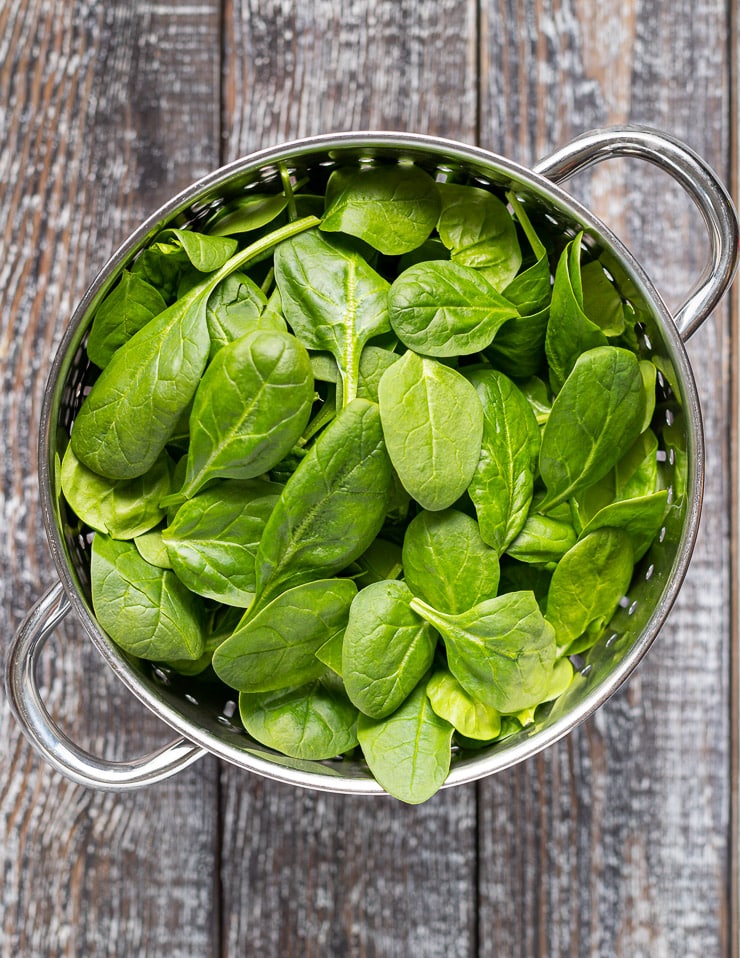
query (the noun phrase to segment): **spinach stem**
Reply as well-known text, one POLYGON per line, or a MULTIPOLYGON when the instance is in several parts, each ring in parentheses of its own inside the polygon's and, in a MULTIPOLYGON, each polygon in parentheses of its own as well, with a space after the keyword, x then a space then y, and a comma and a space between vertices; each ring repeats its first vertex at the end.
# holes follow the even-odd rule
POLYGON ((291 222, 263 236, 232 257, 207 281, 209 287, 213 288, 225 278, 283 241, 319 225, 321 221, 318 217, 311 215, 291 222))
POLYGON ((280 173, 284 191, 286 197, 288 202, 288 209, 289 219, 292 221, 296 220, 298 215, 293 187, 291 183, 289 171, 282 163, 280 166, 280 173))
POLYGON ((546 249, 534 230, 522 204, 513 191, 508 191, 505 196, 512 207, 517 218, 524 232, 536 258, 539 260, 546 253, 546 249))

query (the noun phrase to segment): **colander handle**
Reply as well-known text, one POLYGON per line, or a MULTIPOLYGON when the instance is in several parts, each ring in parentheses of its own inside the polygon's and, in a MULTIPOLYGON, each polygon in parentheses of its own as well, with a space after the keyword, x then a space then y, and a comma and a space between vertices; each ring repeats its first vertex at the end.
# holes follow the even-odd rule
POLYGON ((30 742, 51 765, 69 779, 84 786, 105 790, 125 791, 153 784, 171 776, 206 754, 205 750, 181 738, 141 758, 130 761, 111 762, 95 757, 71 741, 50 716, 42 700, 36 676, 38 660, 48 638, 70 609, 63 587, 58 582, 33 607, 23 621, 10 645, 6 662, 6 687, 11 708, 30 742))
POLYGON ((710 255, 708 264, 682 306, 677 310, 674 319, 682 339, 686 341, 710 314, 731 283, 737 265, 739 232, 737 215, 731 198, 711 167, 687 146, 671 135, 640 126, 627 126, 595 130, 580 136, 536 164, 534 170, 557 183, 592 165, 616 156, 633 157, 648 161, 668 173, 690 196, 702 214, 709 236, 710 255))

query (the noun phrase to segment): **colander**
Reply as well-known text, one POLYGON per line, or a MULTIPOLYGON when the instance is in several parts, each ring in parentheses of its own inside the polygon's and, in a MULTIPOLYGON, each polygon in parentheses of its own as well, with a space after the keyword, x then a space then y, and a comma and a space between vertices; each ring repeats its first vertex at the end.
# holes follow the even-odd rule
POLYGON ((220 684, 182 678, 164 668, 129 657, 98 627, 91 609, 89 577, 90 538, 80 534, 58 493, 60 458, 76 413, 95 374, 85 354, 85 336, 98 304, 139 251, 165 226, 195 227, 225 203, 255 191, 281 191, 281 168, 308 182, 313 192, 322 190, 333 167, 348 163, 410 159, 436 176, 518 193, 537 227, 565 240, 584 230, 586 248, 609 270, 632 309, 642 348, 658 365, 660 421, 652 423, 661 443, 659 457, 674 506, 657 542, 637 566, 631 586, 599 641, 579 667, 573 684, 549 711, 540 708, 535 722, 500 742, 476 751, 455 751, 446 787, 472 781, 527 759, 570 732, 614 693, 646 654, 672 606, 685 575, 697 533, 702 499, 704 456, 701 410, 684 342, 709 315, 732 281, 738 254, 738 223, 731 199, 709 166, 686 146, 667 135, 637 126, 587 132, 530 169, 490 152, 431 136, 377 132, 358 132, 310 137, 256 153, 207 175, 169 201, 128 238, 99 273, 76 308, 52 364, 41 414, 39 472, 42 515, 59 580, 31 609, 11 642, 6 661, 6 684, 12 710, 29 740, 53 767, 73 781, 101 789, 126 790, 163 780, 209 753, 253 773, 296 785, 337 793, 382 794, 361 758, 295 762, 251 740, 239 723, 235 694, 220 684), (558 185, 575 172, 614 156, 636 157, 656 165, 678 182, 699 208, 708 232, 708 265, 683 305, 673 317, 642 268, 609 229, 558 185), (112 762, 93 756, 63 733, 46 709, 36 672, 46 641, 58 623, 71 612, 114 673, 137 698, 177 733, 176 739, 159 750, 131 761, 112 762), (665 444, 662 433, 670 427, 672 441, 665 444))

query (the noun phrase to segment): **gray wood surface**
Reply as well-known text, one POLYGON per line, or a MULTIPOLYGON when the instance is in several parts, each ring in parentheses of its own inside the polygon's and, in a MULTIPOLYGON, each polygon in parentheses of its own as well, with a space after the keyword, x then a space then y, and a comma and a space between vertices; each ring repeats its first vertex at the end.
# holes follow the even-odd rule
MULTIPOLYGON (((77 956, 403 958, 722 956, 736 954, 732 802, 735 735, 731 607, 733 366, 734 332, 726 302, 688 344, 704 411, 708 459, 702 530, 685 586, 654 648, 625 688, 582 728, 538 758, 477 785, 441 793, 424 806, 295 791, 208 760, 145 792, 121 796, 91 793, 65 781, 31 753, 0 693, 0 955, 4 958, 77 956)), ((298 135, 357 128, 412 129, 479 143, 527 165, 583 130, 610 123, 643 122, 677 134, 711 162, 728 182, 734 180, 731 3, 717 0, 521 0, 233 0, 154 4, 137 0, 3 0, 0 6, 0 405, 3 544, 0 548, 0 628, 9 637, 35 599, 55 580, 39 510, 36 474, 38 421, 46 374, 67 318, 97 269, 136 223, 168 196, 219 163, 298 135)), ((661 174, 620 160, 574 182, 570 188, 616 230, 644 263, 671 307, 679 304, 704 262, 704 233, 690 204, 661 174)), ((50 707, 73 737, 109 758, 138 755, 167 740, 168 733, 119 686, 71 622, 47 649, 42 674, 50 707)))

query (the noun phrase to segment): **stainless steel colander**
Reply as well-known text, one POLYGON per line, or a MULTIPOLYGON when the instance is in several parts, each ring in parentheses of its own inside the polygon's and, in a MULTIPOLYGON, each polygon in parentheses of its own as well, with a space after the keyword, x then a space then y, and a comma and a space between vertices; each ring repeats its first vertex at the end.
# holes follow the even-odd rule
POLYGON ((227 201, 279 184, 281 165, 321 190, 334 166, 351 161, 410 158, 433 174, 518 192, 537 226, 567 239, 583 229, 589 249, 618 280, 620 291, 632 306, 643 349, 658 365, 661 422, 654 424, 659 437, 669 425, 675 441, 661 443, 662 469, 674 503, 658 541, 637 567, 631 588, 571 687, 540 720, 499 743, 474 752, 456 752, 446 786, 475 780, 526 759, 567 734, 613 694, 650 647, 677 595, 688 566, 699 523, 704 463, 702 420, 694 381, 683 343, 709 315, 732 281, 738 253, 738 224, 731 200, 711 169, 688 148, 671 137, 647 129, 630 127, 586 133, 530 170, 484 150, 429 136, 371 132, 316 136, 244 157, 200 180, 168 202, 130 236, 99 273, 77 307, 54 360, 44 399, 40 432, 40 492, 45 528, 60 580, 30 610, 8 650, 5 678, 11 706, 27 737, 52 766, 77 783, 105 789, 129 789, 159 781, 209 753, 245 769, 284 782, 333 792, 375 794, 383 792, 360 759, 312 762, 287 759, 250 739, 239 724, 234 693, 220 685, 185 679, 155 665, 133 659, 120 650, 97 625, 91 609, 89 583, 89 540, 78 532, 57 492, 60 453, 93 374, 83 343, 96 308, 126 266, 160 230, 169 226, 194 226, 227 201), (699 208, 708 231, 708 265, 682 307, 672 316, 641 267, 608 228, 557 185, 575 172, 614 156, 633 156, 659 166, 683 187, 699 208), (71 611, 115 674, 143 703, 179 734, 175 742, 137 760, 113 763, 93 757, 63 734, 45 708, 35 669, 50 632, 71 611))

